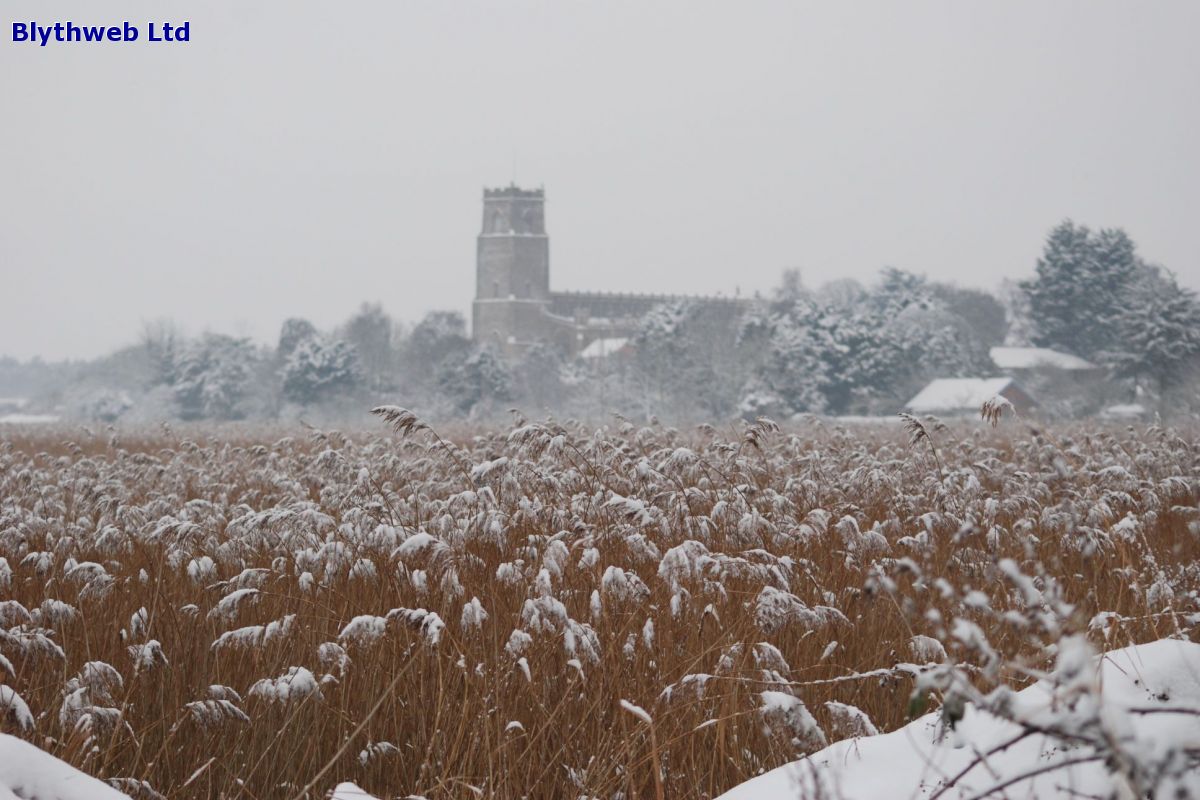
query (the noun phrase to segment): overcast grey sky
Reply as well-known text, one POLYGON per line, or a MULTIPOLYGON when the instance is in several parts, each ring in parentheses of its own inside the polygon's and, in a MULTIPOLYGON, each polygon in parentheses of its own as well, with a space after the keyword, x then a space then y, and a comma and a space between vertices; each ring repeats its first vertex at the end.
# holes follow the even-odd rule
POLYGON ((1046 231, 1062 218, 1127 229, 1148 257, 1200 289, 1200 46, 1200 2, 775 2, 233 2, 4 0, 8 18, 0 43, 0 152, 0 354, 88 358, 135 340, 143 320, 175 317, 190 334, 212 329, 273 341, 283 318, 297 315, 331 327, 368 299, 410 322, 432 307, 469 310, 483 185, 545 185, 554 288, 705 293, 768 290, 786 267, 799 267, 810 285, 841 276, 868 280, 885 264, 984 288, 1031 271, 1046 231), (32 45, 11 42, 11 20, 105 23, 191 20, 190 44, 32 45))

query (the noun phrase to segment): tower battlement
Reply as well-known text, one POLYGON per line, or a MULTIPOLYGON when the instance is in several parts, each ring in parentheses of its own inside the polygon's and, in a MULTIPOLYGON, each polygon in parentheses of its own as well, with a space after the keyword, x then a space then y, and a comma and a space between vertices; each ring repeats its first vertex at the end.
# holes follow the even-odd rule
POLYGON ((490 188, 484 188, 483 192, 485 200, 507 198, 540 199, 544 199, 544 188, 530 189, 523 189, 511 183, 508 187, 490 188))
POLYGON ((521 189, 514 184, 503 188, 484 190, 481 236, 494 237, 519 236, 545 236, 544 210, 545 194, 544 189, 521 189))

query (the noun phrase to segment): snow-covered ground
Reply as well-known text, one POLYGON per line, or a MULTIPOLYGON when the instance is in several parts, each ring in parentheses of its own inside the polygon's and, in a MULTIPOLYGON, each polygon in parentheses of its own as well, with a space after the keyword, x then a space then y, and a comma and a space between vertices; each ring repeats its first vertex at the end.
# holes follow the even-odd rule
MULTIPOLYGON (((864 800, 943 797, 947 800, 982 797, 1032 798, 1049 797, 1130 798, 1137 797, 1097 758, 1091 745, 1064 742, 968 706, 954 730, 945 730, 939 712, 929 713, 895 732, 870 737, 845 740, 751 780, 721 796, 720 800, 795 800, 818 797, 833 800, 864 800), (940 793, 950 779, 958 777, 952 788, 940 793)), ((1098 724, 1116 743, 1114 750, 1143 765, 1162 764, 1174 747, 1174 758, 1193 760, 1183 776, 1158 785, 1154 797, 1200 797, 1200 765, 1195 762, 1200 749, 1200 644, 1176 640, 1163 640, 1107 653, 1079 679, 1064 679, 1061 658, 1059 673, 1013 695, 1013 719, 1034 727, 1098 724), (1088 689, 1096 690, 1103 701, 1097 709, 1089 706, 1095 696, 1088 689)))
POLYGON ((27 425, 50 424, 58 422, 60 417, 56 415, 44 414, 35 414, 17 412, 0 415, 0 425, 27 425))
MULTIPOLYGON (((130 800, 129 796, 82 772, 21 739, 0 733, 0 800, 130 800)), ((330 800, 378 800, 352 783, 342 783, 335 787, 330 800)))
MULTIPOLYGON (((130 800, 129 796, 57 759, 29 743, 10 735, 0 734, 0 800, 130 800)), ((341 783, 335 787, 329 800, 378 800, 352 783, 341 783)))
POLYGON ((1146 418, 1148 415, 1147 409, 1143 405, 1136 403, 1118 404, 1109 406, 1101 411, 1100 416, 1107 419, 1130 420, 1137 420, 1146 418))
POLYGON ((31 744, 12 736, 0 734, 0 800, 114 800, 129 800, 127 795, 53 757, 31 744))

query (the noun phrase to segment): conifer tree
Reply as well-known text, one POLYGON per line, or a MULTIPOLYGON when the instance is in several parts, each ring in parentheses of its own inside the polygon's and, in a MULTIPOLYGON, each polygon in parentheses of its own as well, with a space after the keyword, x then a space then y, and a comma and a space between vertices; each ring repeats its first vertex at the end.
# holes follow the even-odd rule
POLYGON ((1033 280, 1022 283, 1036 327, 1033 343, 1094 359, 1116 348, 1120 335, 1118 318, 1128 299, 1129 292, 1141 266, 1130 238, 1121 229, 1105 229, 1096 233, 1067 219, 1049 234, 1033 280))

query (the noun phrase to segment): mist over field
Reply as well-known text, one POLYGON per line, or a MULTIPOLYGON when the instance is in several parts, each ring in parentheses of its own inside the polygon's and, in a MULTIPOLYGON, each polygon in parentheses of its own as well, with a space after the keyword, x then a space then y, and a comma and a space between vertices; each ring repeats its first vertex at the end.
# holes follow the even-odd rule
POLYGON ((491 798, 842 800, 1036 797, 1200 799, 1200 249, 1197 245, 1200 6, 1193 3, 1036 2, 509 4, 126 2, 120 7, 12 0, 0 54, 1 147, 7 154, 0 202, 0 800, 365 800, 491 798))

